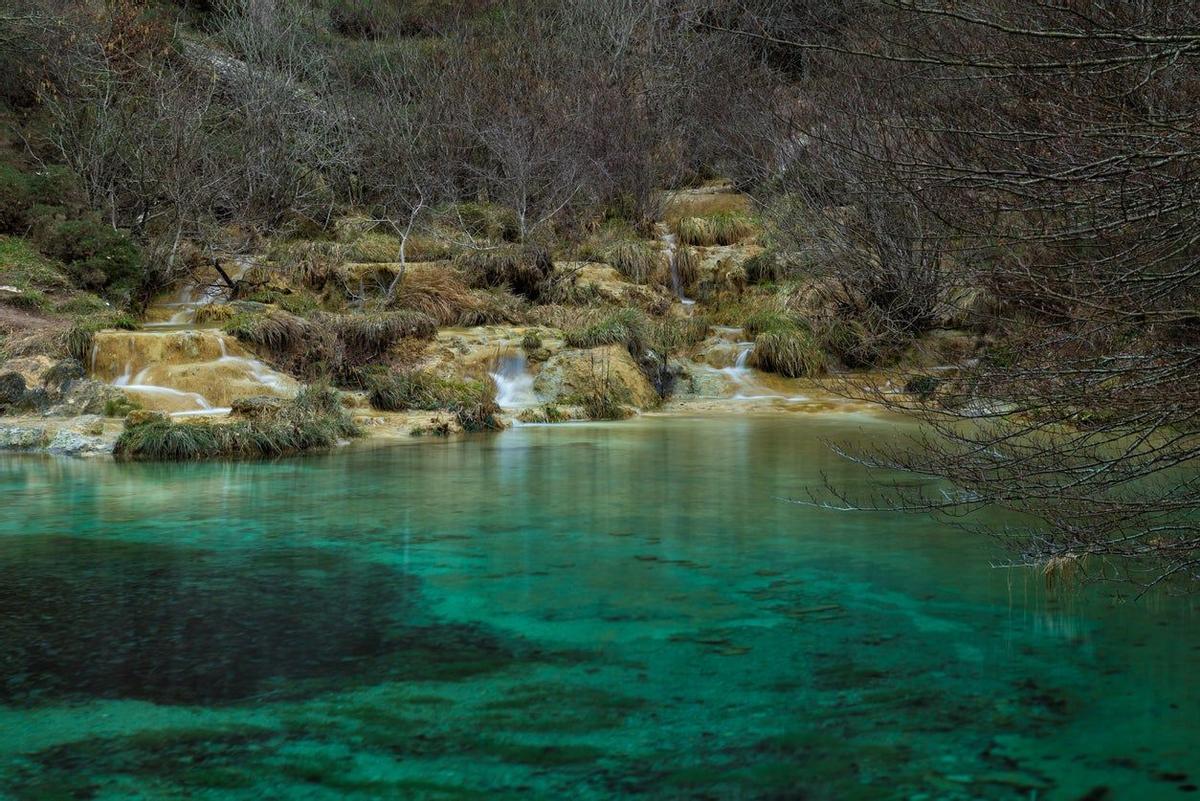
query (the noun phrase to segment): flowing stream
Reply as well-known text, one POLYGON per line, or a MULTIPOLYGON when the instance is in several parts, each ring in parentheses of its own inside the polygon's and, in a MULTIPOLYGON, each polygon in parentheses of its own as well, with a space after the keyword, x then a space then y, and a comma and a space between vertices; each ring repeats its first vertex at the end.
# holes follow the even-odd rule
POLYGON ((605 799, 1004 799, 1195 799, 1200 745, 1200 623, 1194 601, 1159 593, 1136 602, 1118 585, 1065 594, 1048 590, 1041 574, 993 568, 999 555, 990 542, 917 515, 837 513, 785 502, 829 480, 846 489, 866 488, 864 469, 836 457, 823 443, 880 444, 904 432, 871 415, 725 415, 517 429, 450 442, 350 447, 328 455, 260 463, 125 464, 0 454, 0 789, 15 801, 62 798, 347 799, 418 798, 605 799))

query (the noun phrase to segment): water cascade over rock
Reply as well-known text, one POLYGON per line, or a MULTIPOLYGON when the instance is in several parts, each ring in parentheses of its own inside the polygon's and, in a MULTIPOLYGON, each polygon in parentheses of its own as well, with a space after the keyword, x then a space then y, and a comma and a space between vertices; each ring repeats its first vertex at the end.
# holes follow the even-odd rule
MULTIPOLYGON (((194 329, 195 312, 199 307, 222 299, 229 291, 216 283, 187 285, 176 294, 176 299, 152 308, 149 316, 161 320, 141 331, 101 331, 94 335, 89 367, 90 376, 118 387, 144 408, 176 415, 217 414, 228 412, 233 401, 251 396, 266 395, 285 398, 294 396, 299 389, 298 383, 291 377, 273 370, 244 349, 236 341, 215 329, 194 329)), ((250 265, 244 260, 238 260, 232 275, 242 275, 250 265)))
POLYGON ((511 353, 499 357, 495 368, 489 375, 497 387, 496 401, 500 407, 507 410, 527 408, 539 404, 539 399, 533 388, 534 376, 529 372, 526 356, 522 353, 511 353))
POLYGON ((806 398, 797 392, 793 380, 762 372, 750 366, 756 343, 745 339, 743 328, 716 326, 712 328, 712 336, 699 347, 690 370, 699 396, 739 401, 777 400, 800 401, 806 398))

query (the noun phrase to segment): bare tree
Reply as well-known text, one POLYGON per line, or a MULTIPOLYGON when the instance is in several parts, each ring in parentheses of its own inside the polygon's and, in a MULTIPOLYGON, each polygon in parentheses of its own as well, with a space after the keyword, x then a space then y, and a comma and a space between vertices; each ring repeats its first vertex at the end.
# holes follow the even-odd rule
MULTIPOLYGON (((891 503, 954 517, 997 506, 1020 513, 1017 524, 985 528, 1014 547, 1017 563, 1130 579, 1147 586, 1178 578, 1200 579, 1200 492, 1195 465, 1200 455, 1200 340, 1196 309, 1200 271, 1200 220, 1195 175, 1200 165, 1200 125, 1194 112, 1200 76, 1200 11, 1190 2, 1060 4, 1009 0, 884 0, 865 4, 853 27, 835 39, 788 35, 762 18, 709 24, 764 43, 804 53, 812 107, 821 109, 805 132, 808 148, 853 164, 856 184, 877 187, 880 202, 915 209, 942 228, 946 257, 998 296, 1000 312, 991 323, 999 340, 975 363, 913 395, 895 395, 877 381, 851 381, 847 390, 916 416, 926 428, 905 447, 851 454, 869 465, 943 479, 955 490, 924 492, 892 488, 891 503), (873 127, 894 146, 875 153, 833 135, 854 120, 873 127), (845 77, 871 90, 869 104, 845 90, 845 77)), ((846 186, 821 187, 833 203, 846 186)))

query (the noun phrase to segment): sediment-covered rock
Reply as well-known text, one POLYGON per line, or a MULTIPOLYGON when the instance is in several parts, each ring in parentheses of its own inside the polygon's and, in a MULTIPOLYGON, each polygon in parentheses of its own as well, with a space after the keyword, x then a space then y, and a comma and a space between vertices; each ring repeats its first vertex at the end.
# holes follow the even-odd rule
POLYGON ((549 358, 534 381, 534 391, 547 402, 578 403, 581 398, 599 391, 611 392, 620 402, 642 408, 658 406, 660 398, 625 347, 616 345, 586 349, 566 349, 549 358))

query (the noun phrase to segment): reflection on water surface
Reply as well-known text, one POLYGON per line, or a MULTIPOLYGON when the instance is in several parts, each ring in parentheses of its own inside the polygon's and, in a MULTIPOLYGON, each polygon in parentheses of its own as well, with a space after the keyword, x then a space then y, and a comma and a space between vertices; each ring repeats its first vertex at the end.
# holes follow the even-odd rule
POLYGON ((1200 632, 1189 600, 1161 598, 1121 605, 1100 591, 1064 598, 1047 595, 1037 579, 988 567, 989 547, 915 517, 837 514, 782 502, 827 475, 852 485, 866 478, 831 455, 822 440, 888 436, 888 424, 866 417, 646 418, 617 425, 530 427, 465 441, 353 450, 272 464, 133 465, 0 456, 0 785, 12 798, 862 798, 1168 799, 1193 797, 1200 775, 1200 632))

